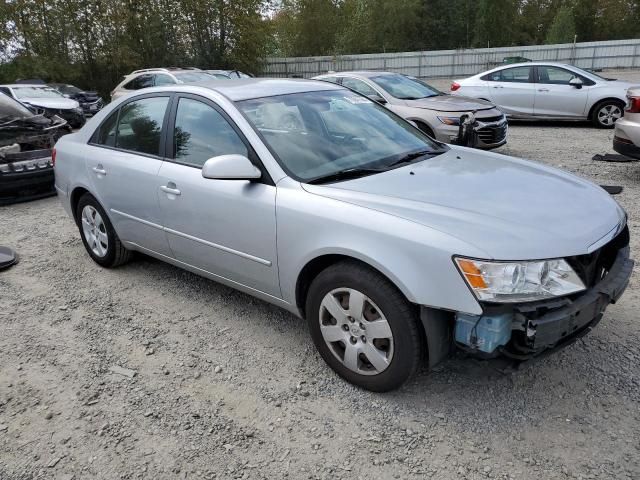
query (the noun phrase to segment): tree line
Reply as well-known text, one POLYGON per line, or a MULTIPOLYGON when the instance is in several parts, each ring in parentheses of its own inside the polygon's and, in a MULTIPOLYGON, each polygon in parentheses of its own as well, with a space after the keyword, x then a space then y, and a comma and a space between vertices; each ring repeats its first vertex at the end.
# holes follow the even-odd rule
POLYGON ((222 68, 231 67, 251 71, 256 69, 259 60, 268 54, 271 25, 266 14, 267 2, 263 0, 5 0, 0 6, 0 20, 5 27, 0 33, 0 83, 12 82, 19 78, 41 78, 47 81, 62 81, 97 90, 105 96, 127 74, 136 69, 157 66, 194 66, 206 68, 222 68))
POLYGON ((0 30, 0 83, 12 82, 18 78, 42 78, 48 81, 63 81, 106 94, 128 73, 135 69, 153 66, 194 66, 206 68, 235 68, 259 75, 262 61, 266 56, 329 55, 559 43, 581 41, 633 38, 640 35, 640 0, 5 0, 0 6, 0 20, 6 28, 0 30))
POLYGON ((640 36, 640 1, 636 0, 283 0, 280 8, 274 17, 277 54, 284 56, 302 56, 468 48, 493 47, 573 42, 575 37, 579 42, 632 38, 640 36))

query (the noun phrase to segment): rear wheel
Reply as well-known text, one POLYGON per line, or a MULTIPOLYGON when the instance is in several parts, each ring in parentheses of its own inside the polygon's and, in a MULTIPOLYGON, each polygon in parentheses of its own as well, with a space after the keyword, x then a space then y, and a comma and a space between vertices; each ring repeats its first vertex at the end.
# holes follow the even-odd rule
POLYGON ((379 273, 361 264, 353 262, 341 262, 327 268, 316 277, 310 286, 306 304, 306 315, 314 342, 319 352, 328 365, 342 377, 353 384, 369 390, 381 392, 398 388, 415 374, 423 354, 423 347, 418 325, 417 311, 392 284, 379 273))
POLYGON ((598 103, 593 110, 591 119, 595 126, 599 128, 614 128, 615 122, 619 119, 623 117, 624 104, 622 102, 614 100, 605 100, 605 101, 598 103))
POLYGON ((105 211, 96 199, 90 193, 85 193, 79 200, 76 210, 76 218, 83 243, 88 253, 94 261, 104 267, 115 267, 127 262, 131 256, 131 252, 123 246, 114 229, 105 211))

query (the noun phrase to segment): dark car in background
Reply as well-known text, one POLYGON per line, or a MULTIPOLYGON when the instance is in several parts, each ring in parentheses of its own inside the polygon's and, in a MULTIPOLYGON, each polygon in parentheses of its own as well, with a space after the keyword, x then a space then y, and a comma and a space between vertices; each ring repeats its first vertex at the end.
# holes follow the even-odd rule
POLYGON ((71 128, 79 128, 83 126, 86 120, 82 109, 77 101, 66 97, 57 90, 47 85, 37 84, 10 84, 6 85, 0 85, 0 92, 16 100, 25 105, 35 113, 45 113, 49 116, 56 115, 65 119, 71 128))
POLYGON ((55 142, 63 135, 68 132, 66 120, 56 115, 35 114, 23 104, 0 92, 0 205, 52 195, 55 193, 52 151, 55 142))
POLYGON ((104 100, 94 91, 85 91, 73 85, 61 83, 49 83, 48 85, 56 90, 66 97, 77 101, 82 109, 85 116, 89 117, 94 115, 104 107, 104 100))

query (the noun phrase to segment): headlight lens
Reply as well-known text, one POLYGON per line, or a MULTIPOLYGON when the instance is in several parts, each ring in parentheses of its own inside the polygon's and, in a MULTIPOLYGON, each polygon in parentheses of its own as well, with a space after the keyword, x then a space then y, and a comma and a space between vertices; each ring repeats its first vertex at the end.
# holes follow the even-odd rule
POLYGON ((456 257, 455 261, 463 277, 479 300, 498 302, 522 302, 538 300, 575 293, 586 289, 585 285, 565 259, 558 259, 534 261, 504 262, 479 260, 456 257))
POLYGON ((447 125, 458 126, 459 126, 460 122, 460 118, 458 117, 443 117, 437 116, 438 120, 447 125))

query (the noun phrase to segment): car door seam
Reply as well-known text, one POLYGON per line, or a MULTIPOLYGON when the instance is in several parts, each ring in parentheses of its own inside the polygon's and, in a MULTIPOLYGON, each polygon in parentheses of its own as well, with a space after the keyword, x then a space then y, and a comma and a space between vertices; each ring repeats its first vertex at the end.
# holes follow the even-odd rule
POLYGON ((175 230, 157 224, 125 213, 115 209, 110 209, 111 212, 132 220, 139 222, 143 224, 187 239, 233 254, 249 260, 251 260, 266 266, 272 266, 272 262, 266 259, 259 257, 221 245, 175 230))

